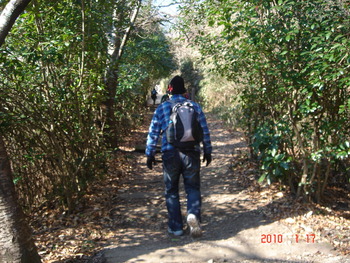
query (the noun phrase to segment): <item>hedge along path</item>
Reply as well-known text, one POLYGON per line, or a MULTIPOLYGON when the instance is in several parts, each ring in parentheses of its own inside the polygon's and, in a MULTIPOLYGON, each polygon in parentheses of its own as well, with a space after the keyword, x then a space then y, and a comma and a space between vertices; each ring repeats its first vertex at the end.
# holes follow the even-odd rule
MULTIPOLYGON (((205 167, 203 163, 201 172, 203 203, 202 208, 202 219, 203 237, 194 240, 187 234, 180 237, 168 236, 167 231, 167 214, 164 197, 161 163, 158 163, 152 171, 147 169, 145 156, 142 152, 134 152, 131 157, 135 162, 132 173, 124 179, 112 217, 121 222, 115 232, 113 244, 99 253, 96 257, 103 262, 113 263, 120 262, 350 262, 350 259, 336 254, 329 243, 317 236, 313 236, 312 229, 306 229, 306 233, 297 237, 292 227, 282 221, 272 220, 267 216, 268 208, 272 201, 281 197, 281 192, 273 197, 255 199, 251 197, 244 186, 244 179, 255 172, 255 168, 249 164, 241 166, 236 165, 244 161, 248 151, 242 133, 228 131, 215 115, 207 114, 208 123, 211 134, 213 149, 213 160, 211 166, 205 167)), ((134 134, 141 139, 136 143, 140 151, 140 146, 145 144, 148 127, 152 112, 142 130, 134 134)), ((180 196, 182 203, 183 215, 186 215, 185 193, 182 186, 180 196)), ((157 154, 156 159, 160 161, 161 155, 157 154)))

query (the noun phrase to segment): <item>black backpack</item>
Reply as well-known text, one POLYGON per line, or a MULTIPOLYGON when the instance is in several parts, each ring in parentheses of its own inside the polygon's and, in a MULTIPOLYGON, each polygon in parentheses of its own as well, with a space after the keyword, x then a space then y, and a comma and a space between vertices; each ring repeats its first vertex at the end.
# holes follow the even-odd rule
POLYGON ((166 134, 168 143, 173 144, 176 148, 185 149, 190 149, 201 142, 203 139, 203 131, 201 126, 198 120, 198 114, 195 110, 192 103, 189 101, 182 102, 176 103, 171 102, 172 104, 172 111, 168 127, 166 130, 166 134))

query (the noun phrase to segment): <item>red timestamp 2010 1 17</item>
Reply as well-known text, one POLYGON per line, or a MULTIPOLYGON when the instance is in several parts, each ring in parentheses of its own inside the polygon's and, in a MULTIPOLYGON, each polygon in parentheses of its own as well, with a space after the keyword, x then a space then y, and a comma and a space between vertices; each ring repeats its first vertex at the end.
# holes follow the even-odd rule
POLYGON ((316 234, 308 234, 302 235, 298 234, 288 235, 289 238, 286 238, 286 236, 282 234, 262 234, 261 237, 261 243, 269 243, 267 244, 276 243, 282 243, 286 241, 287 239, 292 241, 293 242, 298 243, 301 241, 303 241, 307 243, 315 243, 316 234))

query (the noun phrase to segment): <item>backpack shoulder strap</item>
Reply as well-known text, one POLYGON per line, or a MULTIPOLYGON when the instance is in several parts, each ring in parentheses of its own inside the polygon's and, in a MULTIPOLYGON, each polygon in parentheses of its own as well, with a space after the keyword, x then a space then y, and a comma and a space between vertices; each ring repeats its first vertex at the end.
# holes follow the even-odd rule
POLYGON ((183 105, 183 102, 178 101, 174 101, 170 100, 169 102, 171 103, 171 107, 172 111, 171 110, 172 114, 174 112, 176 112, 176 111, 179 107, 183 105))

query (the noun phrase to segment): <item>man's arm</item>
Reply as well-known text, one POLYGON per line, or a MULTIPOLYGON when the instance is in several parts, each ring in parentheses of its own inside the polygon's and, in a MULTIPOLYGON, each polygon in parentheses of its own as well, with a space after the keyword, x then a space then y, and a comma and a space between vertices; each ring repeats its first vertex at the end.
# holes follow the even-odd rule
POLYGON ((206 119, 205 115, 201 109, 200 107, 199 116, 199 122, 203 130, 203 146, 204 154, 211 154, 212 152, 212 148, 211 143, 210 134, 206 119))
POLYGON ((210 137, 210 133, 208 128, 206 118, 203 112, 201 111, 199 115, 199 118, 200 124, 203 130, 203 152, 204 150, 203 158, 203 162, 206 162, 206 166, 207 166, 211 163, 212 159, 211 153, 212 155, 212 149, 210 137))
POLYGON ((146 152, 145 152, 147 156, 155 156, 156 152, 156 147, 160 134, 161 128, 161 124, 156 110, 154 114, 149 128, 149 132, 147 138, 146 148, 146 152))

